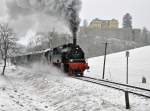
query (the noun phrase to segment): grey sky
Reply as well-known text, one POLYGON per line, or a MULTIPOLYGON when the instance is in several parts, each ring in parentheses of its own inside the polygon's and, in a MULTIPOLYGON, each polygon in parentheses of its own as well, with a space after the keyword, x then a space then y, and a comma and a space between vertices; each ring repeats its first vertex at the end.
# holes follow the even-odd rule
POLYGON ((133 27, 136 28, 143 28, 144 26, 148 28, 150 31, 150 12, 149 14, 150 6, 150 0, 82 0, 82 10, 80 14, 81 19, 88 19, 86 20, 90 21, 94 18, 105 19, 110 19, 114 18, 119 20, 120 26, 122 26, 122 18, 124 14, 128 12, 132 15, 133 19, 133 27))
MULTIPOLYGON (((149 14, 150 6, 150 0, 82 0, 82 9, 80 13, 81 20, 86 19, 89 21, 90 21, 95 18, 104 19, 110 19, 115 18, 119 20, 120 24, 120 27, 122 24, 122 18, 124 14, 128 12, 132 15, 133 19, 133 24, 134 28, 141 28, 145 26, 146 27, 150 30, 150 12, 149 14)), ((6 5, 4 1, 16 1, 14 0, 0 0, 0 9, 1 7, 0 14, 0 22, 7 21, 9 17, 8 11, 6 11, 6 5)), ((24 20, 20 18, 20 19, 17 20, 17 22, 11 21, 14 22, 15 26, 20 28, 21 27, 27 28, 30 27, 31 23, 30 22, 34 21, 34 20, 31 15, 30 17, 24 17, 23 16, 24 20), (28 24, 21 24, 19 23, 24 23, 26 22, 28 24)), ((21 0, 22 1, 24 0, 21 0)))

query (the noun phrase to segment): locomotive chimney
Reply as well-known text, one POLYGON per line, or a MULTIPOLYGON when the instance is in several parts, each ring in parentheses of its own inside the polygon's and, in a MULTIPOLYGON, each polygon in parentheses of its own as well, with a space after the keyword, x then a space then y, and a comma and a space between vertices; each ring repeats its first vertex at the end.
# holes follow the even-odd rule
POLYGON ((77 36, 76 32, 73 32, 73 45, 76 46, 77 44, 77 36))

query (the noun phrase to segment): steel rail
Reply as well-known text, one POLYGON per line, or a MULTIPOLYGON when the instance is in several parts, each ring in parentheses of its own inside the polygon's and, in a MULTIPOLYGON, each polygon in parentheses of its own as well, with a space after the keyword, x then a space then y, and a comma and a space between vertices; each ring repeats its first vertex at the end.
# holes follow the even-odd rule
MULTIPOLYGON (((116 85, 120 86, 124 86, 128 88, 132 88, 137 89, 143 91, 148 91, 149 93, 150 94, 150 90, 148 89, 138 87, 134 86, 129 87, 131 86, 129 85, 123 84, 109 81, 103 80, 98 79, 84 76, 82 77, 71 77, 73 78, 84 81, 92 83, 99 85, 105 86, 111 88, 125 92, 126 90, 127 92, 127 89, 125 88, 120 88, 115 86, 116 85), (112 85, 109 84, 108 86, 108 83, 112 83, 110 84, 112 85), (113 85, 114 83, 114 86, 112 86, 113 85)), ((128 90, 129 94, 130 93, 135 95, 142 96, 148 98, 150 98, 150 95, 149 95, 145 95, 140 93, 138 93, 135 91, 128 90)))
POLYGON ((87 78, 100 81, 106 82, 110 83, 124 86, 133 88, 138 89, 145 91, 149 91, 150 93, 150 89, 143 88, 131 85, 127 84, 119 83, 111 81, 99 79, 86 76, 83 76, 83 78, 87 78))

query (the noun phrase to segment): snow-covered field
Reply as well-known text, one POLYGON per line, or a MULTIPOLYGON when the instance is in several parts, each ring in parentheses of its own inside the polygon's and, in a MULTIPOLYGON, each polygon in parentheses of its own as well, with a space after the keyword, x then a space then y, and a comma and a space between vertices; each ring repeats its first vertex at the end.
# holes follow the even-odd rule
MULTIPOLYGON (((131 84, 142 87, 146 87, 150 88, 150 46, 146 46, 141 48, 135 49, 128 51, 130 52, 129 63, 129 84, 131 84), (142 77, 146 77, 147 80, 147 84, 142 84, 142 77)), ((117 53, 108 55, 107 54, 106 64, 105 79, 106 79, 119 82, 126 83, 126 55, 125 51, 117 53)), ((84 73, 88 76, 99 78, 102 78, 103 68, 103 64, 104 58, 102 55, 101 57, 97 57, 89 59, 88 61, 90 66, 90 70, 84 73)))
MULTIPOLYGON (((125 109, 125 98, 124 98, 124 93, 116 90, 67 77, 65 74, 64 74, 61 71, 51 66, 46 66, 46 65, 33 64, 31 68, 15 67, 15 66, 9 66, 7 67, 6 76, 0 76, 0 111, 129 111, 125 109)), ((125 62, 125 54, 124 53, 118 53, 116 57, 115 54, 113 55, 112 56, 110 55, 107 59, 106 76, 109 80, 111 75, 111 79, 124 82, 125 76, 123 76, 125 74, 125 69, 122 69, 118 67, 122 67, 125 68, 125 66, 122 66, 122 62, 125 62), (109 66, 108 66, 108 62, 112 61, 112 66, 109 64, 109 66), (117 67, 113 67, 113 65, 117 67), (116 71, 116 73, 112 71, 116 71), (114 58, 114 59, 111 59, 111 58, 114 58), (121 74, 118 73, 121 72, 121 74)), ((144 56, 144 59, 146 59, 145 64, 148 63, 148 56, 147 59, 145 55, 147 54, 148 55, 148 50, 146 54, 143 54, 142 50, 149 49, 149 47, 139 49, 131 51, 131 56, 130 56, 130 79, 129 80, 134 80, 134 78, 139 78, 136 82, 136 79, 135 80, 134 83, 135 83, 137 82, 140 83, 140 79, 143 75, 141 75, 138 77, 138 74, 137 73, 141 74, 139 71, 142 70, 141 66, 137 64, 136 62, 133 61, 136 60, 136 58, 138 58, 139 60, 143 61, 143 59, 140 58, 139 55, 144 56), (139 68, 133 70, 133 74, 137 74, 136 77, 131 76, 131 70, 133 63, 136 63, 134 65, 139 68), (141 53, 137 55, 138 57, 135 57, 133 55, 138 53, 141 53), (137 71, 138 69, 141 68, 139 71, 137 71), (136 70, 136 72, 134 73, 134 70, 136 70)), ((131 108, 130 111, 149 111, 150 110, 150 100, 148 99, 140 97, 130 94, 130 105, 131 105, 131 108)), ((92 76, 99 77, 101 78, 102 74, 101 72, 102 71, 101 68, 102 68, 101 62, 102 62, 102 57, 94 58, 89 59, 90 68, 89 72, 86 72, 86 75, 89 75, 92 74, 92 76)), ((148 76, 146 74, 148 71, 149 70, 146 66, 146 64, 145 67, 143 67, 143 70, 145 69, 144 73, 142 73, 142 74, 145 74, 144 76, 146 76, 148 80, 148 76)), ((0 68, 0 71, 1 71, 1 68, 0 68)))

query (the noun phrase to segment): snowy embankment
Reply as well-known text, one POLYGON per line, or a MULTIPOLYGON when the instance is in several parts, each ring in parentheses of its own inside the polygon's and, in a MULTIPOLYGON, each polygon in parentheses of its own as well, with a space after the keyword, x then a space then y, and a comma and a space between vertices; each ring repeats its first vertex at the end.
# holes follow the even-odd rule
MULTIPOLYGON (((132 84, 137 86, 146 87, 150 88, 150 46, 146 46, 146 47, 139 48, 131 50, 129 50, 130 54, 129 61, 129 84, 132 84), (146 84, 142 84, 142 77, 146 77, 147 82, 146 84)), ((125 51, 117 53, 108 55, 107 54, 106 64, 105 79, 106 79, 119 82, 125 83, 126 81, 126 55, 125 51)), ((97 57, 89 59, 88 61, 90 66, 90 70, 84 73, 88 76, 99 78, 102 78, 103 68, 104 58, 102 55, 101 57, 97 57)))
MULTIPOLYGON (((116 90, 101 86, 74 79, 68 77, 59 70, 51 66, 35 64, 28 68, 9 66, 7 67, 6 76, 0 76, 0 111, 129 111, 125 109, 124 93, 116 90)), ((150 107, 150 100, 145 98, 140 97, 130 94, 130 99, 131 111, 149 111, 150 107)), ((92 76, 100 77, 102 76, 101 71, 102 66, 98 64, 103 60, 99 58, 94 58, 89 60, 90 68, 90 72, 86 72, 86 76, 92 74, 92 76)), ((116 68, 120 67, 122 62, 125 61, 124 53, 120 54, 122 58, 120 58, 113 59, 113 62, 116 66, 114 70, 118 75, 120 70, 116 68), (119 62, 114 62, 118 60, 119 59, 119 62)), ((108 65, 106 68, 106 77, 109 79, 111 73, 111 79, 115 80, 118 78, 123 81, 124 75, 118 76, 114 76, 112 70, 108 71, 108 65)), ((133 50, 130 57, 131 60, 136 59, 131 55, 137 52, 133 50)), ((110 60, 108 55, 107 61, 110 60)), ((110 58, 115 56, 111 55, 110 58)), ((140 51, 142 49, 136 49, 140 51)), ((126 70, 122 70, 122 73, 126 70)), ((129 79, 131 80, 132 75, 129 79)), ((1 72, 1 67, 0 70, 1 72)), ((131 62, 130 65, 131 66, 131 62)))

